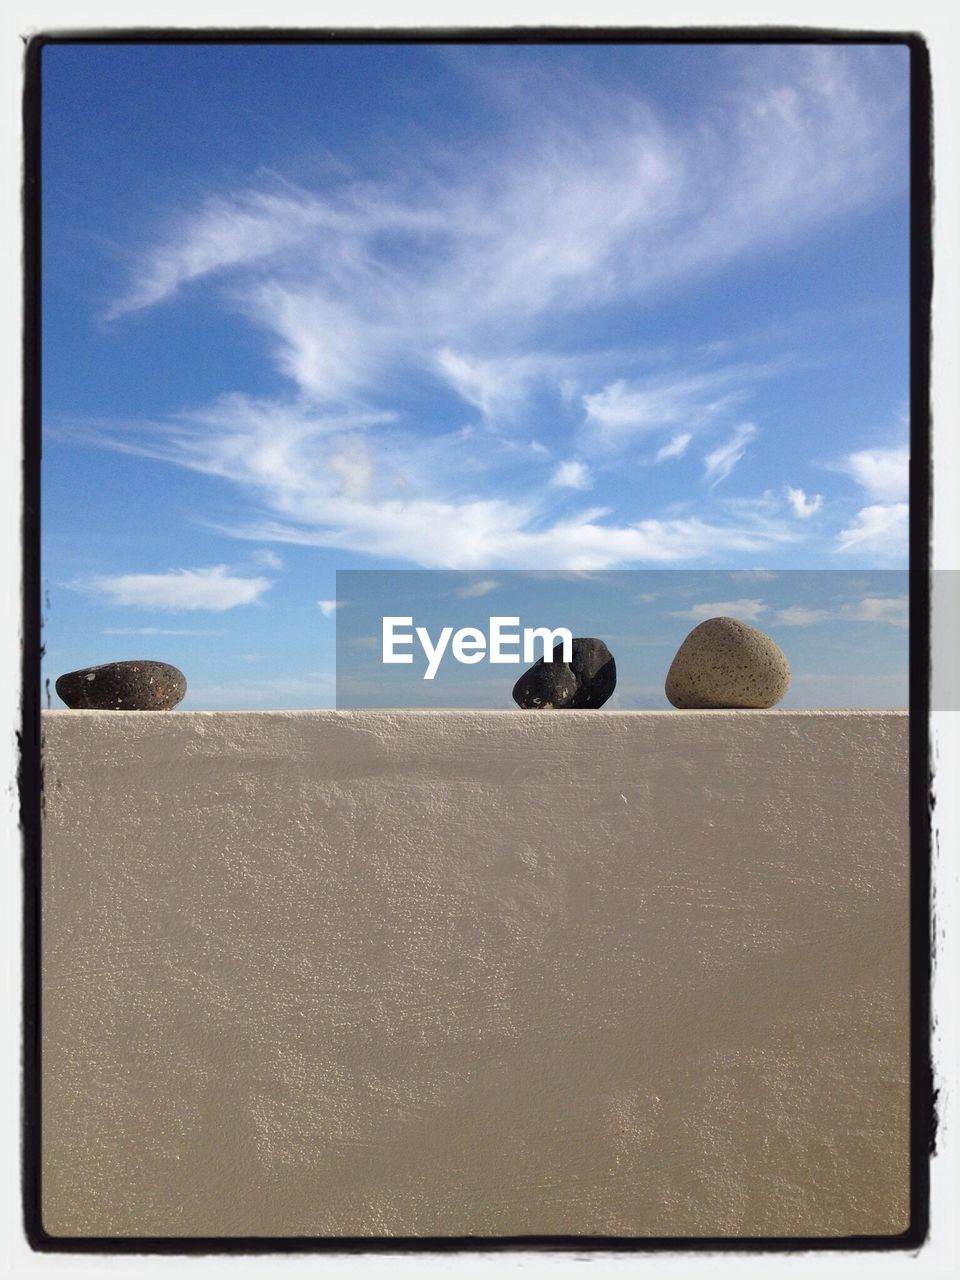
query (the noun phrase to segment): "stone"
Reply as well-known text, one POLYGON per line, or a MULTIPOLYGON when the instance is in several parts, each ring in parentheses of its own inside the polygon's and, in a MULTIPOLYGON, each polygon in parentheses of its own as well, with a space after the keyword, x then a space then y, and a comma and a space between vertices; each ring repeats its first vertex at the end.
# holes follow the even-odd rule
POLYGON ((597 638, 581 637, 572 640, 571 662, 562 662, 563 646, 558 643, 553 652, 553 661, 547 664, 542 657, 520 677, 513 689, 513 698, 523 709, 581 709, 598 708, 610 698, 616 686, 616 667, 614 659, 605 643, 597 638))
POLYGON ((186 693, 187 683, 182 671, 169 664, 149 659, 108 663, 64 674, 56 680, 57 695, 72 709, 113 710, 169 710, 181 702, 186 693))
POLYGON ((768 635, 732 617, 715 617, 702 622, 691 631, 679 648, 668 671, 665 686, 666 696, 673 706, 682 709, 764 709, 772 707, 784 697, 790 685, 790 671, 787 659, 779 647, 768 635))

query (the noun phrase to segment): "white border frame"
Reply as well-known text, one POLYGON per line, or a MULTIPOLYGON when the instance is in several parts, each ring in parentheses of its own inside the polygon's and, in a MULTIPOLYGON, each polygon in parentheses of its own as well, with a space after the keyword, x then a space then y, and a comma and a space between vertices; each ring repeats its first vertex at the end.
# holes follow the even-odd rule
MULTIPOLYGON (((456 1269, 459 1275, 486 1275, 492 1268, 524 1271, 578 1267, 587 1255, 524 1253, 499 1254, 172 1256, 33 1254, 23 1238, 20 1198, 20 838, 17 826, 16 731, 19 727, 21 295, 21 110, 24 39, 33 34, 143 27, 222 28, 443 28, 471 26, 789 26, 918 32, 929 44, 933 82, 935 150, 934 319, 933 349, 934 569, 960 569, 960 518, 955 493, 960 464, 960 262, 955 230, 960 224, 960 17, 942 0, 915 0, 911 4, 857 0, 820 0, 802 5, 784 0, 717 5, 706 0, 681 0, 653 5, 595 0, 588 5, 567 0, 488 0, 483 6, 407 0, 402 7, 369 0, 338 4, 275 0, 268 6, 244 0, 176 0, 131 6, 120 1, 12 0, 0 16, 0 93, 4 171, 0 247, 5 326, 1 357, 8 450, 0 474, 0 604, 8 624, 2 632, 0 714, 5 785, 0 810, 0 919, 4 944, 0 968, 4 1018, 0 1067, 0 1257, 15 1277, 44 1273, 97 1278, 161 1273, 175 1267, 179 1276, 223 1277, 266 1273, 373 1276, 385 1271, 413 1278, 456 1269)), ((934 713, 932 765, 936 771, 934 1041, 940 1120, 937 1157, 932 1161, 931 1232, 927 1245, 916 1253, 589 1254, 591 1277, 619 1267, 656 1267, 659 1274, 780 1275, 813 1265, 820 1274, 878 1276, 905 1271, 926 1277, 952 1277, 960 1267, 960 1238, 955 1198, 960 1186, 956 1132, 958 948, 957 789, 947 781, 960 775, 960 711, 934 713)))

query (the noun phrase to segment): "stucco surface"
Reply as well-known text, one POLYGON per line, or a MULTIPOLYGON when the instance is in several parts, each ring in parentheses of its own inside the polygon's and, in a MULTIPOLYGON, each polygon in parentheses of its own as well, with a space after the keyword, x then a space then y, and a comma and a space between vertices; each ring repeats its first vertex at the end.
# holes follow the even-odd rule
POLYGON ((43 1220, 51 1235, 508 1235, 519 1234, 828 1236, 901 1233, 908 1225, 908 913, 907 716, 896 712, 510 712, 46 713, 43 878, 43 1220))

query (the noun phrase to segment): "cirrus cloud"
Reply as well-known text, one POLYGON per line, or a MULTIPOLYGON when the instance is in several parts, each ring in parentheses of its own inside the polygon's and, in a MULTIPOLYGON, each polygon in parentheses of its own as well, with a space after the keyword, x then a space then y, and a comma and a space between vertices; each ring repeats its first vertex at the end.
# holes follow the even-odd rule
MULTIPOLYGON (((398 369, 437 372, 483 413, 514 409, 525 384, 570 344, 544 352, 543 343, 598 307, 657 296, 670 286, 720 271, 866 206, 897 182, 898 131, 907 103, 890 61, 870 50, 810 45, 729 59, 730 77, 695 129, 669 117, 637 92, 566 70, 501 69, 486 138, 467 147, 418 142, 417 182, 390 170, 359 171, 345 164, 315 190, 280 178, 210 197, 197 207, 170 214, 164 234, 139 252, 129 282, 110 310, 113 319, 165 302, 203 279, 216 283, 218 299, 270 335, 274 362, 305 396, 340 404, 371 395, 398 369)), ((678 395, 616 379, 584 400, 588 419, 614 435, 684 421, 684 399, 708 418, 734 389, 695 385, 678 395)))
POLYGON ((706 478, 713 488, 727 478, 746 453, 747 444, 756 434, 756 427, 751 423, 745 423, 738 426, 730 439, 707 455, 704 460, 706 478))
POLYGON ((836 549, 842 553, 877 554, 883 557, 900 557, 905 553, 908 543, 909 521, 909 506, 907 502, 888 504, 874 504, 860 509, 852 523, 837 534, 836 549))
MULTIPOLYGON (((164 234, 135 254, 132 275, 109 311, 114 322, 205 286, 215 302, 263 334, 265 351, 290 391, 256 403, 235 395, 132 433, 107 429, 113 446, 217 476, 242 490, 254 509, 229 532, 368 554, 426 566, 598 568, 766 552, 798 537, 769 511, 672 515, 670 508, 604 494, 591 508, 570 512, 571 492, 615 488, 614 469, 583 446, 614 456, 648 433, 665 433, 656 460, 680 456, 700 429, 733 428, 730 418, 773 365, 638 371, 640 340, 622 351, 610 345, 628 306, 634 308, 768 254, 870 206, 897 188, 905 108, 901 71, 883 51, 812 45, 755 52, 731 50, 697 126, 624 80, 615 83, 566 68, 504 68, 488 81, 490 115, 469 143, 417 134, 417 176, 367 155, 327 167, 323 186, 266 177, 169 214, 164 234), (538 468, 547 446, 509 436, 530 396, 550 394, 558 425, 551 457, 591 459, 538 468), (451 430, 450 405, 481 417, 451 430), (427 385, 431 396, 403 402, 404 392, 427 385), (431 403, 442 383, 444 405, 431 403)), ((758 429, 743 422, 703 459, 711 489, 729 477, 758 429)))
POLYGON ((620 518, 608 507, 599 505, 568 512, 568 500, 547 483, 534 488, 522 483, 492 497, 478 496, 476 473, 461 470, 469 448, 487 451, 474 459, 483 469, 486 489, 513 465, 497 438, 474 437, 462 431, 426 437, 374 416, 324 414, 311 405, 262 402, 232 394, 204 410, 129 431, 100 427, 95 434, 100 443, 228 480, 245 492, 258 516, 236 524, 214 526, 223 534, 260 542, 287 543, 354 551, 431 568, 489 569, 506 568, 603 569, 642 563, 667 564, 727 553, 767 551, 797 536, 765 507, 744 507, 731 519, 705 519, 699 516, 620 518), (350 466, 333 465, 335 459, 349 460, 350 466))
POLYGON ((140 573, 113 575, 96 575, 70 584, 76 589, 95 594, 114 606, 173 612, 193 610, 223 612, 239 606, 256 603, 271 585, 269 580, 261 577, 247 578, 232 575, 225 564, 201 569, 179 569, 160 574, 140 573))
POLYGON ((672 611, 672 616, 699 621, 721 616, 735 617, 742 621, 749 622, 757 621, 768 610, 768 606, 761 600, 754 598, 742 598, 737 600, 699 603, 679 611, 672 611))

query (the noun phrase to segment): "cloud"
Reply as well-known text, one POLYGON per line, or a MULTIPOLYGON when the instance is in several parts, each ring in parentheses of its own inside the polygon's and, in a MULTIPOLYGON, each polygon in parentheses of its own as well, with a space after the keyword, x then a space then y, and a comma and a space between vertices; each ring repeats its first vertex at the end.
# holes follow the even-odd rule
POLYGON ((866 597, 860 600, 829 609, 819 609, 800 606, 790 606, 777 611, 772 620, 781 625, 794 626, 804 626, 830 621, 863 622, 883 622, 902 628, 908 626, 909 599, 906 594, 896 597, 866 597))
POLYGON ((774 621, 782 625, 793 626, 801 626, 810 625, 831 619, 834 615, 830 610, 817 609, 801 606, 791 606, 778 610, 774 616, 774 621))
POLYGON ((760 615, 768 611, 768 606, 761 600, 754 598, 740 599, 721 602, 708 602, 695 604, 686 609, 672 612, 671 616, 699 621, 714 617, 724 616, 733 617, 745 622, 751 623, 758 620, 760 615))
POLYGON ((892 503, 905 502, 909 495, 909 449, 905 447, 867 449, 849 454, 838 466, 852 476, 866 492, 867 496, 879 503, 892 503))
POLYGON ((794 534, 765 510, 750 508, 723 522, 697 517, 616 519, 608 508, 597 506, 572 513, 555 509, 562 501, 546 482, 538 488, 514 477, 515 463, 496 437, 473 438, 461 431, 434 436, 415 433, 377 415, 329 414, 306 404, 263 402, 232 394, 205 409, 132 432, 100 428, 95 437, 102 444, 176 464, 229 481, 242 489, 262 516, 231 526, 216 526, 222 534, 262 542, 319 546, 408 562, 427 568, 489 569, 546 566, 556 569, 594 570, 644 563, 661 564, 738 552, 759 553, 794 539, 794 534), (473 448, 483 449, 484 491, 497 491, 491 476, 512 482, 502 496, 477 497, 473 474, 462 469, 473 448))
MULTIPOLYGON (((599 391, 582 395, 587 435, 596 443, 607 449, 621 448, 635 436, 663 431, 681 425, 687 428, 699 428, 739 405, 748 395, 747 383, 767 374, 761 367, 732 366, 727 368, 696 374, 654 375, 628 383, 622 379, 614 380, 599 391)), ((676 443, 690 432, 677 434, 662 457, 680 456, 686 446, 676 443)))
POLYGON ((256 549, 252 554, 251 559, 256 563, 264 567, 279 571, 284 567, 284 563, 281 557, 274 551, 268 548, 256 549))
POLYGON ((712 489, 729 476, 734 468, 745 454, 747 444, 756 434, 756 427, 748 422, 738 426, 730 440, 705 456, 705 475, 712 489))
POLYGON ((375 463, 367 443, 357 436, 347 436, 342 441, 342 448, 338 446, 331 449, 327 456, 327 464, 339 479, 344 493, 353 499, 364 499, 368 497, 373 486, 375 474, 375 463))
MULTIPOLYGON (((584 334, 597 335, 639 302, 649 307, 672 290, 690 288, 871 206, 896 182, 907 106, 889 50, 811 45, 730 51, 721 81, 695 123, 661 116, 636 88, 541 64, 531 51, 523 67, 500 66, 486 81, 466 62, 463 81, 484 124, 469 142, 457 135, 417 136, 417 165, 366 166, 366 156, 327 166, 322 184, 309 187, 271 176, 167 215, 164 234, 136 252, 129 280, 109 312, 114 320, 200 290, 262 334, 265 352, 288 385, 287 394, 259 401, 235 395, 131 433, 120 424, 99 431, 114 447, 188 467, 240 487, 257 513, 228 530, 237 536, 353 551, 430 567, 483 568, 545 566, 588 569, 765 553, 797 536, 767 514, 743 510, 716 520, 596 506, 570 514, 570 497, 531 453, 545 446, 509 437, 530 396, 552 397, 558 425, 551 456, 568 458, 588 440, 615 451, 645 433, 670 433, 657 458, 680 456, 682 439, 730 414, 774 367, 732 366, 638 376, 638 349, 584 351, 584 334), (449 431, 418 401, 399 414, 400 392, 438 383, 482 414, 482 424, 449 431)), ((754 429, 745 425, 705 461, 712 486, 730 474, 754 429)))
POLYGON ((649 519, 627 524, 600 523, 609 512, 599 508, 536 528, 530 509, 498 500, 477 501, 457 506, 437 501, 337 508, 330 513, 337 527, 308 527, 286 524, 243 526, 220 530, 233 536, 353 550, 381 557, 406 560, 428 568, 478 569, 491 568, 526 568, 532 564, 552 564, 559 569, 598 570, 638 564, 667 564, 736 552, 761 553, 791 537, 774 525, 713 523, 696 517, 669 520, 649 519))
POLYGON ((457 591, 457 596, 462 599, 479 598, 489 594, 494 591, 500 586, 500 582, 495 579, 482 579, 471 583, 457 591))
POLYGON ((485 358, 460 353, 443 347, 435 354, 436 371, 460 397, 489 417, 511 417, 517 412, 532 383, 543 375, 551 362, 545 363, 534 356, 485 358))
MULTIPOLYGON (((416 183, 405 168, 368 171, 342 163, 313 190, 278 178, 206 199, 197 207, 170 215, 160 240, 138 252, 128 285, 109 312, 114 318, 164 302, 204 280, 217 285, 217 298, 268 334, 276 367, 304 394, 327 403, 374 397, 399 369, 437 371, 484 413, 511 407, 535 367, 527 364, 548 337, 555 341, 597 308, 657 296, 678 283, 701 280, 868 206, 893 186, 906 116, 899 71, 883 50, 808 45, 731 56, 728 81, 720 84, 695 127, 663 119, 638 91, 536 63, 500 70, 486 82, 487 126, 470 145, 447 136, 418 140, 416 183)), ((593 402, 591 416, 616 428, 643 429, 654 420, 677 421, 670 398, 637 399, 637 388, 623 387, 632 404, 613 393, 593 402)))
POLYGON ((142 257, 126 292, 117 299, 107 314, 110 320, 164 301, 191 282, 238 267, 250 267, 290 252, 322 245, 330 272, 345 271, 344 241, 357 236, 377 236, 389 231, 419 232, 439 221, 429 210, 406 207, 382 199, 375 191, 348 187, 333 198, 319 192, 309 193, 284 181, 271 190, 244 190, 229 196, 209 196, 195 211, 172 222, 165 237, 142 257))
POLYGON ((232 576, 224 565, 201 569, 180 569, 161 574, 131 574, 111 576, 96 576, 71 584, 77 589, 88 591, 104 597, 111 605, 166 611, 203 610, 222 612, 239 606, 257 602, 272 583, 262 577, 250 578, 232 576))
POLYGON ((592 481, 589 469, 583 462, 575 460, 568 460, 558 464, 551 477, 550 483, 553 487, 577 490, 584 490, 591 487, 592 481))
POLYGON ((786 626, 805 626, 831 621, 856 622, 883 622, 899 627, 906 627, 908 620, 908 596, 903 595, 896 597, 865 597, 860 600, 828 608, 818 608, 794 605, 771 611, 771 607, 758 598, 745 598, 728 601, 715 601, 695 604, 686 609, 672 612, 671 616, 699 621, 718 616, 731 616, 748 623, 758 622, 766 614, 768 623, 786 626))
POLYGON ((868 449, 848 454, 836 467, 852 476, 873 502, 858 511, 852 522, 838 532, 834 549, 841 554, 868 554, 885 560, 904 558, 908 549, 909 519, 909 449, 905 446, 868 449))
POLYGON ((338 602, 335 600, 319 600, 317 603, 318 607, 325 618, 332 617, 338 607, 338 602))
POLYGON ((780 508, 780 502, 772 489, 765 489, 759 495, 744 497, 728 497, 721 500, 724 508, 740 517, 771 518, 780 508))
POLYGON ((820 511, 823 505, 823 496, 818 494, 808 498, 803 489, 788 487, 786 492, 789 503, 795 515, 801 519, 808 519, 820 511))
POLYGON ((103 628, 103 635, 144 636, 171 636, 209 637, 223 633, 204 630, 180 629, 173 629, 157 627, 142 627, 138 628, 103 628))
POLYGON ((841 553, 874 553, 884 558, 905 556, 908 548, 909 518, 909 505, 905 502, 888 504, 874 504, 861 509, 857 514, 852 524, 841 530, 836 539, 836 550, 841 553))
POLYGON ((852 607, 847 616, 856 621, 886 622, 899 627, 907 627, 909 622, 909 598, 906 594, 892 598, 867 597, 852 607))
POLYGON ((669 443, 659 449, 655 456, 655 462, 661 462, 670 459, 678 458, 684 454, 692 438, 691 432, 682 432, 673 437, 669 443))

